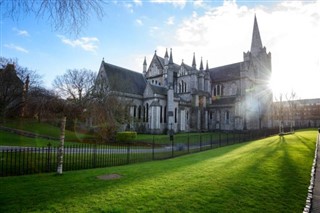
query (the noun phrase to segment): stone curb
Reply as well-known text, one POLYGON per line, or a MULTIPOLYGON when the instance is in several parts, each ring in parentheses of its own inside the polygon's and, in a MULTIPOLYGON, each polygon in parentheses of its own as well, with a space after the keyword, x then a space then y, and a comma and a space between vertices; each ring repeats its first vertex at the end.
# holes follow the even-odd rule
MULTIPOLYGON (((313 164, 311 170, 311 175, 310 184, 308 188, 308 192, 306 200, 305 209, 304 207, 303 213, 310 213, 312 208, 312 203, 313 195, 315 184, 315 180, 316 168, 317 164, 318 152, 320 140, 320 134, 318 134, 317 140, 316 144, 315 155, 313 162, 313 164)), ((320 187, 320 186, 316 186, 319 187, 320 187)), ((320 178, 319 176, 318 178, 320 178)))

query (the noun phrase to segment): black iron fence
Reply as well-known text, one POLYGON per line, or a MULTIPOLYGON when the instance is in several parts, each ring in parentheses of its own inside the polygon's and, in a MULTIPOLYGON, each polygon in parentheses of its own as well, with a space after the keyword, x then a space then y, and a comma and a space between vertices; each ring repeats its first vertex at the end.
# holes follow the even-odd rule
MULTIPOLYGON (((156 160, 165 159, 183 155, 207 150, 243 142, 276 134, 278 130, 251 131, 241 132, 222 132, 176 135, 172 138, 168 137, 160 139, 153 138, 153 140, 148 142, 135 142, 124 144, 119 143, 103 144, 89 144, 69 145, 64 147, 63 164, 63 171, 67 171, 76 170, 115 166, 135 163, 156 160)), ((46 147, 0 147, 0 176, 26 175, 31 174, 51 172, 56 172, 57 168, 58 151, 59 147, 48 144, 46 147)))

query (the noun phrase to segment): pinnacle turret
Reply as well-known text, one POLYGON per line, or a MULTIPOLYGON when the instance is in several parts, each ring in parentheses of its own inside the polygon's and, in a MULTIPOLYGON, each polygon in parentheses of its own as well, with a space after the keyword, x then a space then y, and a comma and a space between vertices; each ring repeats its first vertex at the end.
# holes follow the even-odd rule
POLYGON ((196 62, 195 57, 195 53, 193 53, 193 57, 192 66, 195 70, 196 68, 196 62))
POLYGON ((144 59, 143 65, 147 65, 146 58, 145 56, 144 59))
POLYGON ((167 49, 166 47, 166 51, 164 57, 164 64, 167 65, 168 65, 169 61, 169 58, 167 49))
POLYGON ((200 69, 199 67, 200 71, 203 71, 203 63, 202 58, 201 56, 200 69))
POLYGON ((146 74, 147 70, 147 66, 146 57, 144 57, 143 68, 143 73, 146 74))
POLYGON ((172 48, 170 48, 170 53, 169 64, 173 64, 173 59, 172 52, 172 48))

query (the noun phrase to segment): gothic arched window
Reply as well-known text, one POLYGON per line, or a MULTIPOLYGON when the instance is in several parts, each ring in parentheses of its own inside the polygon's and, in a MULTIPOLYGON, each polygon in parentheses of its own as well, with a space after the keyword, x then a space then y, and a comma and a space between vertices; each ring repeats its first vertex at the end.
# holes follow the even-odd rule
POLYGON ((148 122, 149 118, 148 120, 149 116, 148 118, 149 114, 148 111, 149 113, 149 105, 147 102, 146 107, 146 122, 148 122))
POLYGON ((165 106, 164 109, 164 123, 168 122, 167 121, 167 106, 165 106))

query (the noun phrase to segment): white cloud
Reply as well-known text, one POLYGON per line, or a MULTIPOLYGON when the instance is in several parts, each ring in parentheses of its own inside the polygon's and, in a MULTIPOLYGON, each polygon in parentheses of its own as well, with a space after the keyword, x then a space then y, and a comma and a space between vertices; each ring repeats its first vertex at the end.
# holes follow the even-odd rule
POLYGON ((132 1, 136 4, 134 5, 142 6, 142 1, 140 0, 134 0, 132 1))
POLYGON ((99 39, 95 37, 82 37, 78 39, 74 40, 69 39, 64 36, 60 35, 58 35, 58 36, 64 44, 66 44, 73 47, 79 47, 86 51, 95 52, 98 48, 97 42, 98 43, 99 43, 99 39))
POLYGON ((137 25, 142 26, 143 25, 143 21, 140 19, 136 19, 135 22, 137 25))
MULTIPOLYGON (((240 6, 234 1, 225 1, 222 6, 209 8, 204 15, 200 15, 195 12, 192 16, 182 21, 182 23, 176 31, 173 39, 166 38, 157 49, 161 57, 165 50, 164 46, 173 49, 173 55, 175 63, 181 63, 181 60, 190 65, 192 61, 192 53, 196 53, 197 64, 199 67, 201 55, 204 61, 209 60, 209 67, 214 67, 242 61, 243 59, 243 52, 250 50, 254 14, 257 15, 258 23, 263 44, 272 54, 273 77, 278 91, 287 92, 295 90, 300 97, 320 97, 311 85, 317 85, 320 78, 320 66, 319 62, 320 48, 320 0, 313 2, 284 1, 277 4, 273 4, 271 8, 265 6, 257 5, 252 8, 245 6, 240 6)), ((152 29, 152 33, 158 33, 157 29, 152 29)))
POLYGON ((204 1, 202 0, 194 0, 193 4, 194 4, 195 7, 202 7, 204 5, 204 1))
POLYGON ((21 36, 25 36, 25 37, 29 36, 29 35, 28 31, 24 30, 20 30, 16 28, 13 28, 13 32, 14 30, 17 34, 17 35, 21 36))
POLYGON ((149 32, 149 33, 151 36, 155 36, 160 30, 160 28, 156 26, 152 26, 154 27, 150 27, 149 32))
POLYGON ((184 8, 185 4, 186 6, 187 0, 152 0, 149 2, 161 4, 168 3, 166 4, 171 4, 176 7, 183 8, 184 8))
POLYGON ((168 18, 166 22, 167 25, 174 25, 174 22, 175 18, 176 17, 172 16, 168 18))
POLYGON ((135 12, 133 10, 133 5, 130 3, 124 3, 124 7, 131 13, 135 12))
POLYGON ((13 44, 4 44, 4 47, 15 50, 19 52, 25 53, 29 53, 30 52, 26 49, 20 46, 13 44))

